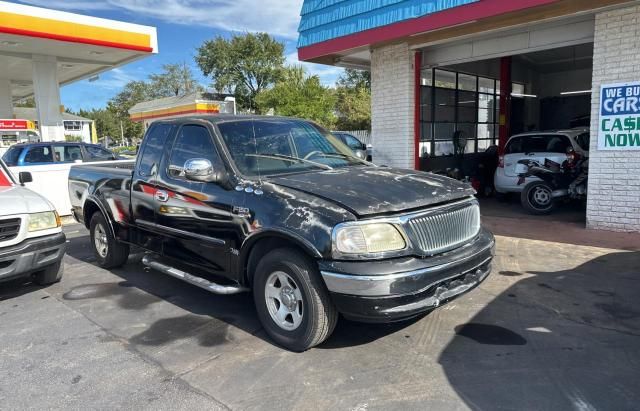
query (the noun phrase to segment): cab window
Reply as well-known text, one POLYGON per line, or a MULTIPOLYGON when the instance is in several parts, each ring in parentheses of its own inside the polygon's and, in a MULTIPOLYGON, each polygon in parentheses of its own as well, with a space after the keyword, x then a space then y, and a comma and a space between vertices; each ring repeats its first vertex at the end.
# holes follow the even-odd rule
POLYGON ((11 147, 4 155, 2 158, 6 164, 6 165, 11 167, 19 165, 18 164, 19 158, 22 151, 22 147, 11 147))
POLYGON ((169 124, 163 124, 162 123, 152 125, 148 131, 145 137, 139 162, 137 169, 140 176, 151 176, 157 174, 157 168, 163 152, 165 142, 170 133, 172 132, 173 126, 169 124))
POLYGON ((344 138, 345 142, 351 149, 356 150, 362 149, 363 144, 353 136, 346 134, 345 133, 344 138))
POLYGON ((185 125, 179 131, 172 147, 167 172, 170 177, 180 179, 184 178, 184 165, 189 159, 202 158, 210 160, 214 167, 220 166, 220 161, 214 144, 210 134, 206 127, 196 125, 185 125))
POLYGON ((95 146, 86 146, 86 150, 88 154, 90 159, 96 161, 100 161, 113 160, 115 156, 111 152, 101 147, 95 146))
POLYGON ((82 160, 81 148, 80 145, 54 145, 53 148, 54 153, 55 161, 60 162, 73 162, 77 160, 82 160))
POLYGON ((29 148, 24 158, 24 164, 33 164, 50 163, 54 162, 53 153, 50 146, 37 146, 29 148))

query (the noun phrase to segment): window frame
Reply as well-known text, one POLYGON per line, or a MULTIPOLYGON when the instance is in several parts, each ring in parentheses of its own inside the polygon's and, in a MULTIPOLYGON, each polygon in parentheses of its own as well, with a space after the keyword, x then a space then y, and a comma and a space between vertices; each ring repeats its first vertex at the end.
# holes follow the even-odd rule
MULTIPOLYGON (((214 162, 214 158, 207 158, 206 156, 198 157, 210 160, 215 170, 216 164, 220 167, 225 167, 224 162, 220 154, 220 150, 216 142, 216 138, 210 127, 203 124, 195 123, 183 123, 177 128, 171 137, 169 150, 169 144, 165 144, 164 156, 165 160, 162 169, 165 177, 171 180, 182 182, 200 183, 198 181, 190 180, 185 177, 175 176, 170 173, 171 161, 172 156, 175 151, 175 146, 178 141, 180 134, 184 128, 193 126, 203 128, 206 132, 212 145, 215 150, 214 156, 217 157, 214 162)), ((184 167, 180 167, 184 170, 184 167)))
POLYGON ((143 142, 138 152, 135 165, 135 174, 140 177, 145 178, 152 178, 157 176, 157 172, 161 169, 163 160, 166 156, 166 152, 167 140, 172 138, 175 133, 175 124, 164 122, 154 122, 148 129, 144 137, 143 142), (168 127, 169 129, 167 133, 163 136, 162 146, 159 150, 159 156, 155 164, 156 166, 156 173, 153 173, 151 169, 148 174, 142 170, 142 163, 145 154, 149 147, 148 143, 149 141, 149 137, 153 130, 160 127, 168 127))
POLYGON ((449 156, 445 154, 436 155, 436 144, 453 140, 453 132, 449 139, 438 138, 436 131, 438 125, 453 124, 453 131, 475 129, 474 135, 466 136, 467 141, 473 141, 473 151, 468 151, 464 154, 480 153, 479 146, 484 145, 490 140, 490 145, 496 145, 499 138, 499 113, 500 90, 497 85, 499 80, 491 77, 463 72, 458 72, 436 67, 422 69, 420 75, 419 121, 420 145, 420 157, 424 157, 422 151, 429 157, 449 156), (438 105, 436 101, 438 90, 455 93, 453 110, 454 114, 453 121, 440 121, 436 113, 438 105), (455 87, 439 87, 436 78, 437 71, 444 71, 455 74, 455 87), (463 121, 460 109, 470 109, 474 110, 474 122, 463 121), (490 130, 491 138, 479 138, 478 133, 479 125, 488 125, 490 130), (468 90, 466 86, 461 89, 460 82, 461 75, 467 84, 471 77, 475 78, 475 91, 468 90), (481 91, 480 82, 487 83, 487 79, 493 82, 493 93, 487 92, 485 87, 481 91), (475 96, 473 106, 460 106, 461 101, 470 101, 472 93, 475 96), (486 109, 480 107, 481 96, 489 96, 486 109), (480 121, 480 110, 485 110, 487 114, 487 121, 480 121))
POLYGON ((56 163, 54 154, 51 144, 40 144, 42 145, 31 146, 26 148, 21 156, 22 158, 21 164, 26 165, 50 164, 56 163), (32 150, 40 148, 48 148, 50 152, 51 156, 51 161, 37 162, 27 162, 27 157, 32 150))

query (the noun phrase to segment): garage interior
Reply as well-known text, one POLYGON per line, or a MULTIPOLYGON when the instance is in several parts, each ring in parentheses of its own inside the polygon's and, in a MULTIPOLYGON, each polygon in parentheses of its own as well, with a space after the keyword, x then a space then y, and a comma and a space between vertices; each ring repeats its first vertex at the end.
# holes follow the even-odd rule
POLYGON ((473 175, 474 165, 486 150, 499 144, 501 115, 500 110, 502 68, 507 60, 512 84, 509 102, 504 120, 507 130, 507 137, 523 132, 555 130, 581 127, 588 128, 590 123, 591 97, 591 79, 593 67, 593 43, 577 45, 467 63, 421 69, 421 113, 420 120, 421 132, 420 153, 422 169, 429 171, 439 171, 460 166, 458 157, 462 155, 462 171, 465 176, 473 175), (455 150, 454 143, 456 132, 462 132, 462 138, 467 141, 463 150, 455 150))
MULTIPOLYGON (((492 192, 493 176, 498 163, 498 154, 510 136, 524 132, 557 130, 573 128, 588 128, 590 123, 593 58, 593 19, 528 27, 508 33, 441 46, 420 48, 422 64, 420 69, 419 114, 420 137, 418 154, 421 169, 461 179, 468 178, 482 195, 492 192)), ((561 217, 584 223, 584 209, 569 208, 573 215, 561 217)), ((496 214, 511 214, 509 206, 497 206, 496 214)), ((518 215, 522 215, 522 209, 516 205, 512 211, 518 215)))

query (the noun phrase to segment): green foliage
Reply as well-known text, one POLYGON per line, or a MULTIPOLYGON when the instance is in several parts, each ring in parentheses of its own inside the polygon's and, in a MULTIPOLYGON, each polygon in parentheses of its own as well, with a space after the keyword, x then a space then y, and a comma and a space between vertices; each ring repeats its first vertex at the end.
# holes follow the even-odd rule
POLYGON ((119 141, 122 136, 130 140, 136 140, 141 138, 144 132, 142 124, 130 121, 129 109, 141 102, 159 98, 186 94, 204 89, 195 80, 189 67, 183 64, 167 64, 163 66, 163 72, 149 75, 149 81, 132 81, 126 84, 120 92, 108 101, 106 109, 89 111, 85 116, 96 121, 96 128, 99 139, 107 136, 114 140, 119 141))
POLYGON ((338 78, 337 85, 339 87, 344 87, 349 89, 364 88, 370 91, 371 89, 371 76, 369 71, 350 69, 345 69, 344 73, 338 78))
POLYGON ((34 108, 36 107, 35 99, 34 97, 30 97, 19 101, 15 104, 15 107, 19 107, 34 108))
POLYGON ((238 103, 242 108, 253 110, 257 107, 255 100, 257 95, 262 91, 272 85, 280 78, 284 62, 284 45, 266 33, 248 33, 241 35, 234 35, 229 39, 219 36, 212 40, 205 41, 198 49, 195 59, 204 75, 212 77, 215 90, 219 92, 229 92, 235 95, 238 103))
POLYGON ((197 91, 204 89, 194 80, 192 70, 184 63, 182 64, 167 64, 163 65, 163 73, 157 74, 151 74, 149 77, 151 89, 148 91, 150 95, 156 96, 156 98, 171 96, 185 95, 197 91))
POLYGON ((260 92, 255 99, 261 113, 265 113, 272 109, 278 115, 297 117, 315 121, 327 128, 333 128, 336 120, 334 113, 336 98, 334 91, 322 85, 318 76, 307 76, 303 67, 290 67, 282 70, 281 78, 272 88, 260 92))
POLYGON ((69 135, 65 135, 65 141, 68 142, 81 142, 83 141, 81 136, 69 135))
POLYGON ((336 97, 337 95, 336 111, 337 119, 336 128, 342 130, 371 130, 371 81, 369 72, 350 69, 347 69, 337 82, 336 97))

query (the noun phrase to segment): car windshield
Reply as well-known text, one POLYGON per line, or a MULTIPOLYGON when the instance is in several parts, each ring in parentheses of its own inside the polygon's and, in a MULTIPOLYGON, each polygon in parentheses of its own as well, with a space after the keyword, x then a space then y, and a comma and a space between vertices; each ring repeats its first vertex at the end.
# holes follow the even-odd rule
POLYGON ((223 139, 236 165, 242 174, 249 176, 265 176, 317 170, 324 170, 366 164, 361 160, 355 157, 350 149, 336 137, 314 124, 303 120, 287 119, 254 119, 224 122, 217 125, 223 139))

